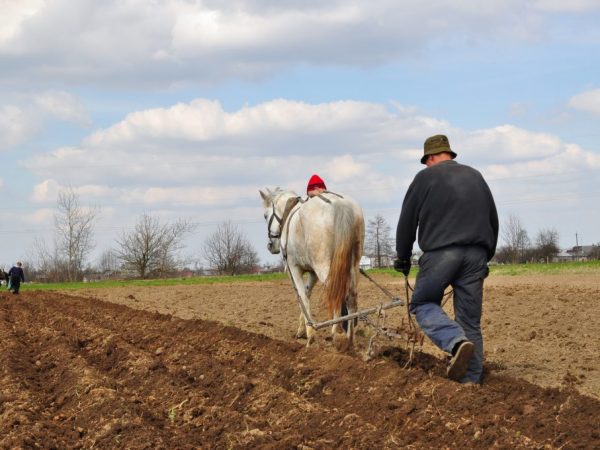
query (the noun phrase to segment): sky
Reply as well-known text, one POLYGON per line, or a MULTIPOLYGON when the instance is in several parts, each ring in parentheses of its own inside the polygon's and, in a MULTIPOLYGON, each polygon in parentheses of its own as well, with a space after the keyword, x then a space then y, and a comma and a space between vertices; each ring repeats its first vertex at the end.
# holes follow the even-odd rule
POLYGON ((459 161, 481 171, 495 196, 501 225, 511 216, 517 216, 533 241, 540 230, 557 229, 561 248, 600 243, 600 126, 600 2, 593 0, 428 0, 301 0, 194 0, 0 0, 0 225, 0 262, 5 268, 18 260, 31 261, 39 241, 52 245, 57 194, 68 186, 76 192, 82 205, 99 208, 91 265, 147 212, 167 224, 182 218, 197 223, 197 229, 187 238, 183 256, 202 262, 204 241, 225 221, 230 221, 251 241, 263 263, 275 263, 279 257, 269 254, 259 189, 279 186, 304 195, 308 178, 317 172, 331 190, 355 198, 363 208, 366 220, 383 215, 394 233, 405 192, 416 173, 424 168, 419 161, 426 137, 446 133, 459 161))

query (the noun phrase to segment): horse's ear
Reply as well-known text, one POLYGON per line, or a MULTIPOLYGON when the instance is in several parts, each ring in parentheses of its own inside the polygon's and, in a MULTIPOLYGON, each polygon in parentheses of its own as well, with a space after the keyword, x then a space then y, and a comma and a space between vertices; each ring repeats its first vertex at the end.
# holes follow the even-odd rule
POLYGON ((267 188, 263 191, 264 190, 259 190, 259 192, 263 201, 263 203, 265 207, 268 206, 269 203, 272 197, 272 192, 267 188))

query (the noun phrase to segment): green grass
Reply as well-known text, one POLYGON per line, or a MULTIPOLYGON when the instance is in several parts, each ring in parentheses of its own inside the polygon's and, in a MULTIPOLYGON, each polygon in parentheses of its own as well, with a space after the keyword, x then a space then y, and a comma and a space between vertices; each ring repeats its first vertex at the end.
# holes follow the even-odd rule
POLYGON ((572 274, 583 274, 598 273, 600 276, 600 260, 594 260, 596 261, 578 262, 548 263, 548 264, 537 263, 529 264, 518 264, 496 265, 490 266, 490 272, 493 274, 514 276, 515 275, 549 275, 572 274))
MULTIPOLYGON (((102 288, 122 287, 127 286, 150 286, 198 285, 223 283, 265 282, 266 281, 287 280, 288 276, 284 273, 274 273, 272 274, 225 276, 217 276, 143 280, 107 280, 90 282, 56 283, 26 283, 21 286, 21 291, 46 290, 68 290, 102 288)), ((589 261, 587 262, 575 262, 540 264, 517 264, 495 265, 490 266, 490 272, 494 275, 510 276, 523 275, 548 275, 600 273, 600 261, 589 261)), ((394 277, 402 277, 402 274, 392 269, 372 269, 367 271, 368 275, 379 274, 384 274, 394 277)), ((418 268, 412 267, 410 277, 414 278, 418 272, 418 268)))
MULTIPOLYGON (((538 263, 528 264, 498 264, 490 266, 490 274, 513 276, 518 275, 542 275, 579 274, 598 273, 600 276, 600 260, 595 261, 579 262, 549 263, 547 264, 538 263)), ((393 269, 389 268, 387 269, 372 269, 367 271, 368 274, 387 274, 396 277, 402 277, 403 275, 393 269)), ((411 268, 410 277, 414 277, 419 272, 417 267, 411 268)))
POLYGON ((21 291, 44 290, 68 290, 83 289, 108 288, 130 286, 147 286, 151 287, 158 286, 191 285, 197 285, 221 283, 256 282, 260 282, 287 279, 287 274, 283 273, 274 273, 272 274, 250 275, 224 276, 194 277, 190 278, 154 279, 150 280, 107 280, 87 282, 41 283, 27 283, 21 285, 21 291))

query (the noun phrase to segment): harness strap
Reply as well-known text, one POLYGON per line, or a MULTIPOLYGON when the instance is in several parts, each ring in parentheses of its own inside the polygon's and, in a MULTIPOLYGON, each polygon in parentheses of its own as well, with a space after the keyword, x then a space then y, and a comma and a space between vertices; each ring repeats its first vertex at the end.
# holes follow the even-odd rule
MULTIPOLYGON (((314 322, 307 310, 299 294, 298 285, 297 287, 290 270, 287 258, 287 238, 285 243, 281 248, 283 258, 295 292, 298 303, 307 325, 314 328, 314 322)), ((288 200, 282 218, 282 227, 286 226, 286 237, 289 237, 289 230, 291 219, 295 213, 299 211, 300 208, 293 209, 300 203, 301 204, 306 203, 299 197, 288 200)))
POLYGON ((301 197, 290 198, 286 203, 286 206, 282 215, 281 224, 283 226, 284 226, 293 208, 301 201, 301 197))
POLYGON ((329 204, 331 204, 331 200, 328 199, 320 193, 316 196, 325 202, 329 204))
POLYGON ((286 238, 285 245, 282 245, 282 255, 287 265, 287 245, 289 237, 289 230, 291 219, 296 212, 301 208, 297 208, 292 211, 287 215, 290 217, 286 217, 290 220, 287 220, 285 224, 286 228, 286 238))
POLYGON ((326 191, 322 192, 325 193, 331 194, 343 199, 344 198, 341 194, 335 193, 336 192, 326 190, 326 191))
POLYGON ((323 201, 329 204, 333 203, 331 202, 332 201, 323 195, 324 194, 331 194, 336 196, 342 199, 344 198, 343 196, 334 192, 330 191, 324 191, 324 192, 317 194, 317 197, 321 199, 323 201))

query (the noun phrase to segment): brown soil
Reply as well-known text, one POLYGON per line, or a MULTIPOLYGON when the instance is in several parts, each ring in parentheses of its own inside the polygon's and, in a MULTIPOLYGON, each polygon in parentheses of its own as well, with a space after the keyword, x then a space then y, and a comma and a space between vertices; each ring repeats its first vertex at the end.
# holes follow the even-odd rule
MULTIPOLYGON (((377 338, 379 356, 366 362, 361 357, 371 332, 364 324, 359 325, 356 352, 337 354, 326 331, 319 332, 318 344, 308 349, 293 338, 299 313, 288 281, 279 282, 150 288, 92 289, 69 295, 62 293, 25 292, 18 296, 0 293, 0 448, 295 448, 299 449, 370 448, 600 448, 600 281, 596 275, 570 277, 554 276, 534 278, 490 277, 486 285, 484 324, 487 362, 485 384, 480 387, 458 385, 444 378, 446 360, 427 343, 410 368, 403 369, 409 355, 402 342, 377 338)), ((361 281, 359 300, 362 307, 387 300, 367 279, 361 281)), ((376 280, 395 293, 403 289, 399 278, 380 277, 376 280)), ((399 308, 389 313, 387 324, 400 324, 404 312, 399 308)))

